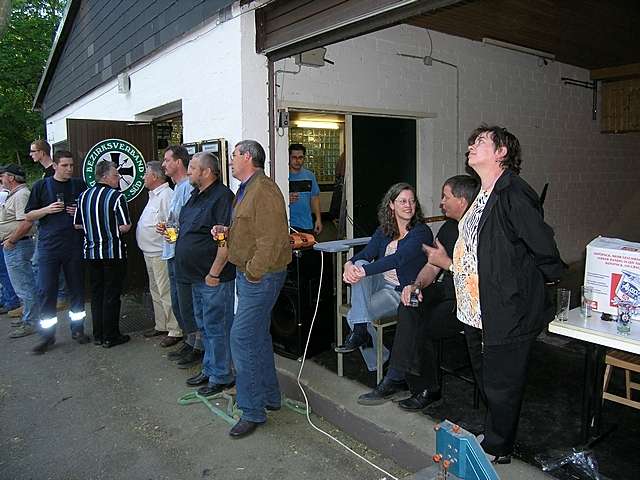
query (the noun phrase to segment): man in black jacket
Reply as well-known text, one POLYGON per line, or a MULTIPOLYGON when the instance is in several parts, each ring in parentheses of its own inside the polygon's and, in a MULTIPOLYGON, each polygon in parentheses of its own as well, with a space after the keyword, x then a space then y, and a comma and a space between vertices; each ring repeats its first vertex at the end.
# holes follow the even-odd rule
POLYGON ((463 323, 474 374, 487 407, 482 445, 486 452, 494 456, 494 463, 509 463, 515 440, 526 379, 529 355, 535 339, 551 318, 552 302, 546 293, 545 284, 558 281, 564 268, 554 238, 553 230, 543 221, 538 194, 520 177, 521 151, 518 139, 504 128, 482 125, 470 135, 468 163, 481 179, 481 190, 460 223, 459 234, 452 260, 441 245, 429 249, 429 263, 453 271, 457 302, 457 317, 463 323))

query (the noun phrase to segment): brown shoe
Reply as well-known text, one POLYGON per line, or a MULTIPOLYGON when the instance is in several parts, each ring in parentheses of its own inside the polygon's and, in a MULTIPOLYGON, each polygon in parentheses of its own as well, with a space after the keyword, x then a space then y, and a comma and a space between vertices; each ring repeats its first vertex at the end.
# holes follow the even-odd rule
POLYGON ((8 316, 11 318, 21 318, 23 313, 23 307, 21 306, 18 307, 8 312, 8 316))
POLYGON ((170 347, 175 345, 181 341, 183 337, 173 337, 167 336, 161 341, 159 345, 164 348, 170 347))
POLYGON ((151 329, 149 330, 148 330, 143 333, 143 337, 148 338, 150 338, 167 334, 167 332, 161 331, 159 331, 155 329, 151 329))

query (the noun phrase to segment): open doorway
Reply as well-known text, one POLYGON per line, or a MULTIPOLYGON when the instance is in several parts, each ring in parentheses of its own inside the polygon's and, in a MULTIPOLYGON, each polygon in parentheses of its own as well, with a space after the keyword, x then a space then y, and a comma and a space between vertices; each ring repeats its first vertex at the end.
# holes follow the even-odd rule
POLYGON ((416 154, 417 150, 416 135, 416 120, 412 119, 353 115, 352 120, 352 147, 353 237, 371 236, 378 224, 377 215, 378 206, 383 196, 391 185, 398 182, 406 182, 416 187, 416 154))

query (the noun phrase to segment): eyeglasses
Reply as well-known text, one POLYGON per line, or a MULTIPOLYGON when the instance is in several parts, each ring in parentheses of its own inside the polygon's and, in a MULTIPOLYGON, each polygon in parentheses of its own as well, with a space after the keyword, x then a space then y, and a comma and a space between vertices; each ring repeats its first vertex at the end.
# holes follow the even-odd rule
POLYGON ((395 202, 402 206, 410 205, 412 206, 416 204, 416 200, 414 199, 408 199, 410 200, 404 199, 396 199, 395 202))

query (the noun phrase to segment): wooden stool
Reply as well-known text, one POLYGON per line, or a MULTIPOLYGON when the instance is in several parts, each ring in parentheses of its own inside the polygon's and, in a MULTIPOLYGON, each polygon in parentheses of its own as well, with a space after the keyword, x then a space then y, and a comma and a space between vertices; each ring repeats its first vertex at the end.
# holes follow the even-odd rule
POLYGON ((631 382, 631 372, 640 373, 640 355, 630 353, 612 349, 607 354, 605 358, 606 369, 605 370, 602 400, 608 400, 622 404, 633 408, 640 409, 640 401, 631 400, 631 390, 640 390, 640 383, 631 382), (625 370, 625 381, 626 397, 624 397, 607 392, 608 385, 610 380, 613 367, 621 368, 625 370))

